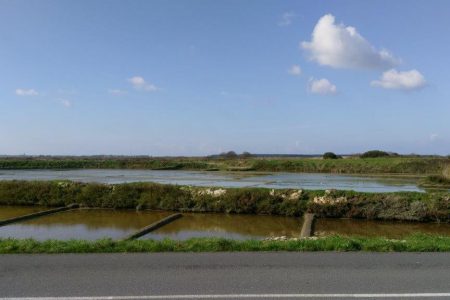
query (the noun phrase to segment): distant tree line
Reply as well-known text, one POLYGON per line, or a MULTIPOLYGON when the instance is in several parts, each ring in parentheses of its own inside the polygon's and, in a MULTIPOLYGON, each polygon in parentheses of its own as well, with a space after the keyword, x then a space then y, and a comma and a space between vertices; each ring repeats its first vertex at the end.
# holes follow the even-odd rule
POLYGON ((208 157, 217 158, 233 159, 240 158, 250 158, 255 156, 249 152, 245 151, 243 153, 239 154, 238 154, 234 151, 230 151, 226 152, 223 152, 217 155, 212 155, 208 157))
MULTIPOLYGON (((382 150, 370 150, 359 155, 360 158, 369 158, 388 157, 392 157, 399 156, 399 153, 380 151, 382 150)), ((343 157, 332 152, 325 152, 322 157, 324 159, 340 159, 343 157)))

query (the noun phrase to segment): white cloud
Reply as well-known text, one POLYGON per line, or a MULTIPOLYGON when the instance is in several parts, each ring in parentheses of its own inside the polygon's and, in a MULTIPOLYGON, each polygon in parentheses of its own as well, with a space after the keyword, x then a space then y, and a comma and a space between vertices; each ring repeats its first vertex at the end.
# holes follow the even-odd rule
POLYGON ((308 89, 311 93, 323 95, 333 95, 337 93, 337 89, 335 85, 333 84, 328 80, 324 78, 320 79, 315 79, 311 78, 308 83, 308 89))
POLYGON ((293 65, 288 69, 288 73, 294 76, 298 76, 301 75, 302 71, 299 65, 293 65))
POLYGON ((58 99, 59 101, 64 107, 69 108, 73 105, 72 104, 70 100, 66 99, 58 99))
POLYGON ((370 68, 378 68, 385 69, 397 65, 400 61, 394 57, 386 50, 378 50, 374 47, 363 37, 357 32, 356 28, 350 26, 346 27, 342 24, 335 24, 335 16, 328 14, 320 18, 315 27, 312 34, 312 39, 309 43, 305 41, 301 43, 301 47, 309 53, 310 59, 321 65, 330 66, 336 68, 353 68, 357 69, 370 68))
POLYGON ((108 92, 109 94, 116 95, 116 96, 123 95, 127 93, 127 91, 119 89, 109 89, 108 92))
POLYGON ((293 19, 295 16, 296 15, 292 12, 285 12, 281 17, 280 21, 278 22, 278 26, 288 26, 292 24, 293 19))
POLYGON ((21 96, 36 96, 40 94, 35 90, 33 89, 20 89, 20 88, 15 90, 16 95, 21 96))
POLYGON ((132 85, 135 89, 149 91, 151 92, 159 90, 160 89, 153 84, 146 82, 143 77, 138 76, 134 76, 134 77, 128 79, 128 80, 132 85))
POLYGON ((433 142, 437 141, 439 139, 439 135, 436 133, 434 133, 430 135, 430 141, 433 142))
POLYGON ((414 69, 409 71, 400 72, 394 69, 392 69, 383 73, 380 80, 375 80, 371 82, 371 86, 378 87, 389 89, 412 90, 416 90, 425 87, 426 83, 424 76, 418 71, 414 69))

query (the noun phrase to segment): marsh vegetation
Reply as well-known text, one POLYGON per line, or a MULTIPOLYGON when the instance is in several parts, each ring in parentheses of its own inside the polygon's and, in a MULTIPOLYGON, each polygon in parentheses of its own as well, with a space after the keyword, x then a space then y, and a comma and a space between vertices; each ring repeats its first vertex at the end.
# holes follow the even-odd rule
POLYGON ((245 153, 237 156, 227 154, 208 157, 114 157, 107 156, 71 157, 53 157, 49 156, 39 157, 6 157, 0 158, 0 169, 140 169, 163 170, 195 170, 218 171, 258 171, 281 172, 331 173, 358 174, 410 174, 433 175, 441 174, 450 163, 450 157, 434 156, 403 156, 393 155, 372 157, 371 153, 368 158, 356 156, 345 157, 344 159, 321 159, 321 157, 260 157, 245 153))
POLYGON ((111 208, 135 208, 189 212, 211 212, 245 214, 260 214, 290 216, 301 216, 305 212, 311 212, 316 214, 320 217, 324 217, 419 221, 424 222, 448 222, 450 218, 450 193, 446 192, 419 193, 415 192, 381 193, 366 193, 350 191, 324 190, 313 190, 250 188, 212 188, 170 185, 150 183, 133 183, 112 185, 92 183, 82 183, 62 181, 0 181, 0 205, 26 205, 59 206, 76 203, 86 207, 111 208))

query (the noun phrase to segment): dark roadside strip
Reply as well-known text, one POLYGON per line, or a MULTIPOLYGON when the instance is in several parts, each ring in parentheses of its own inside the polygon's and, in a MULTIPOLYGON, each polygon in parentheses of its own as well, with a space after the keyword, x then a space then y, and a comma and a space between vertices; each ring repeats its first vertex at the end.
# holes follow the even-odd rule
POLYGON ((123 240, 131 240, 136 239, 151 232, 164 226, 182 217, 182 213, 176 213, 164 218, 149 225, 140 229, 136 232, 130 235, 123 240))
POLYGON ((48 215, 54 214, 60 212, 66 211, 79 208, 79 204, 71 204, 64 207, 61 207, 53 209, 42 211, 30 214, 16 217, 4 220, 0 220, 0 227, 3 226, 14 223, 33 219, 48 215))

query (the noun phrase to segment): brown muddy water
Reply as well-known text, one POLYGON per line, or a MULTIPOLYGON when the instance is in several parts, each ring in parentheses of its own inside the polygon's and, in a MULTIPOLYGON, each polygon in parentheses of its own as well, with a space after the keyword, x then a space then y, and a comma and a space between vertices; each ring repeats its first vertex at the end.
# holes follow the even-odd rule
MULTIPOLYGON (((172 212, 138 211, 130 210, 87 209, 79 209, 54 214, 27 221, 7 225, 0 228, 0 238, 33 238, 38 240, 57 239, 61 240, 76 239, 93 240, 104 238, 121 239, 152 223, 153 223, 173 213, 172 212)), ((279 236, 294 237, 299 237, 303 220, 299 218, 276 216, 213 214, 202 213, 184 213, 183 217, 140 238, 160 240, 166 238, 178 240, 183 240, 195 237, 218 237, 241 240, 248 239, 260 239, 279 236)), ((324 236, 337 234, 351 236, 401 238, 414 233, 425 233, 450 236, 450 224, 414 223, 333 219, 318 219, 315 226, 317 235, 324 236)), ((0 220, 46 209, 45 207, 22 207, 0 206, 0 220)))
POLYGON ((195 213, 183 213, 183 217, 178 220, 144 236, 140 239, 159 239, 168 238, 178 240, 183 240, 196 237, 215 237, 244 240, 247 239, 261 239, 269 237, 283 236, 292 237, 299 237, 303 221, 299 218, 276 216, 246 215, 213 214, 195 213))
POLYGON ((76 239, 93 240, 104 238, 121 239, 148 225, 157 221, 171 214, 170 212, 153 212, 147 211, 137 212, 133 210, 116 210, 94 209, 81 209, 58 213, 22 222, 11 224, 0 228, 0 238, 5 238, 9 237, 18 238, 33 238, 37 240, 57 239, 62 240, 76 239))
POLYGON ((0 206, 0 221, 25 215, 33 213, 47 209, 45 207, 21 206, 0 206))

